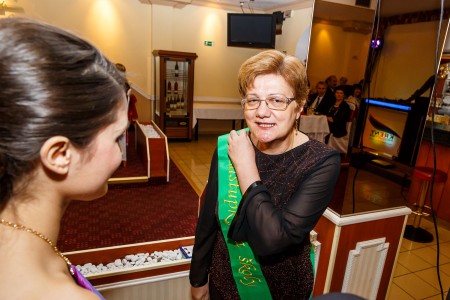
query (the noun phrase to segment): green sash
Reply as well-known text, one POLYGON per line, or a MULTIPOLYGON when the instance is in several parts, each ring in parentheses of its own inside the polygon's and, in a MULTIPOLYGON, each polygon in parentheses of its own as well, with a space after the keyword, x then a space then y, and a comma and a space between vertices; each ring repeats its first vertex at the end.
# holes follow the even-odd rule
POLYGON ((259 300, 272 299, 270 292, 260 266, 247 242, 237 242, 227 238, 230 225, 239 206, 242 196, 239 186, 235 170, 228 156, 228 140, 229 134, 218 137, 218 186, 218 214, 222 232, 226 242, 230 257, 232 273, 241 299, 257 299, 259 300))

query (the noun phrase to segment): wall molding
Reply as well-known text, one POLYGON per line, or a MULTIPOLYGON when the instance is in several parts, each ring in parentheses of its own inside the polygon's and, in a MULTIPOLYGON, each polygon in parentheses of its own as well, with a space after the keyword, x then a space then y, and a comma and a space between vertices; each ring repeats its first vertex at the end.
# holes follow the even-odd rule
POLYGON ((405 206, 406 207, 401 207, 383 210, 377 211, 371 211, 363 213, 350 215, 344 215, 340 216, 327 207, 323 215, 325 217, 336 225, 338 226, 342 226, 361 223, 383 219, 408 215, 412 213, 411 209, 405 206))
POLYGON ((385 243, 385 238, 381 238, 360 242, 358 242, 355 249, 350 251, 349 254, 342 288, 342 292, 347 293, 352 293, 371 300, 377 298, 378 291, 386 259, 389 243, 385 243))

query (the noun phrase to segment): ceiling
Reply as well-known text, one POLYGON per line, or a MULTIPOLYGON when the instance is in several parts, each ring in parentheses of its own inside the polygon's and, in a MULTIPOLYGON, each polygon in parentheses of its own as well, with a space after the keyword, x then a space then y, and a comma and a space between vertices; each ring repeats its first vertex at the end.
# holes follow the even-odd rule
POLYGON ((251 9, 265 11, 273 11, 279 8, 292 6, 303 3, 312 3, 312 0, 208 0, 211 2, 216 2, 237 7, 242 6, 242 9, 246 12, 250 12, 251 9))
MULTIPOLYGON (((178 0, 180 1, 199 4, 214 5, 234 8, 244 10, 245 13, 251 13, 252 10, 256 10, 266 12, 272 12, 277 10, 290 9, 294 9, 300 6, 311 5, 315 0, 178 0)), ((437 9, 440 7, 440 0, 380 0, 382 13, 385 16, 400 14, 437 9)), ((349 3, 354 3, 354 0, 329 0, 329 4, 338 3, 347 3, 346 5, 336 4, 345 8, 354 7, 356 6, 348 4, 349 3)), ((445 6, 450 8, 450 0, 445 0, 445 6)))

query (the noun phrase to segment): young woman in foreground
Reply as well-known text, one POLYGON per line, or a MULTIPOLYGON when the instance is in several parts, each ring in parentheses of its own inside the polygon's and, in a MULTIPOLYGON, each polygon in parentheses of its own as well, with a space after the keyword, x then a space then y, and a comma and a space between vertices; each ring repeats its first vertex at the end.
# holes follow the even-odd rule
POLYGON ((88 201, 101 197, 108 191, 107 180, 121 162, 121 151, 116 141, 128 127, 123 75, 98 50, 85 41, 67 32, 49 25, 21 18, 0 18, 0 145, 0 242, 0 299, 103 299, 99 293, 87 282, 70 262, 56 247, 61 218, 67 205, 74 199, 88 201))

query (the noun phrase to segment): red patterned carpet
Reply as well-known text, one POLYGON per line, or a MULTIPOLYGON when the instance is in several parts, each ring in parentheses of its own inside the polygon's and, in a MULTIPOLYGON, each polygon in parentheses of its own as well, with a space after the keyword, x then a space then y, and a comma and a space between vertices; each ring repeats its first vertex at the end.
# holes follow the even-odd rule
POLYGON ((170 161, 170 182, 166 182, 165 178, 151 178, 148 183, 139 183, 115 185, 110 185, 107 195, 97 200, 87 202, 79 201, 73 201, 69 206, 63 218, 58 244, 59 249, 64 252, 137 243, 190 236, 194 235, 197 220, 198 196, 172 161, 170 161))

